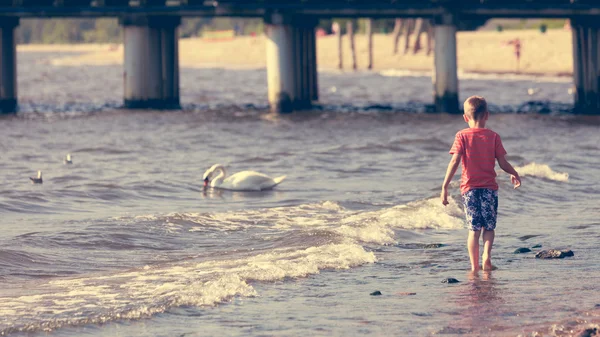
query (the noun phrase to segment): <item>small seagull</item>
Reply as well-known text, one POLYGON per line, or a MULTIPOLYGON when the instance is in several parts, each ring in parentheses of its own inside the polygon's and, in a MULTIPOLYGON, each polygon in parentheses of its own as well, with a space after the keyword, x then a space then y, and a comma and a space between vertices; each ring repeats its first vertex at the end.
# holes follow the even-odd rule
POLYGON ((534 88, 529 88, 527 91, 530 96, 534 95, 540 92, 541 90, 542 89, 534 88))
POLYGON ((65 159, 64 162, 66 164, 72 164, 71 154, 69 154, 71 153, 67 154, 65 159))
POLYGON ((36 177, 30 177, 30 179, 32 182, 32 184, 42 184, 43 182, 42 176, 42 172, 40 171, 38 171, 37 179, 36 177))

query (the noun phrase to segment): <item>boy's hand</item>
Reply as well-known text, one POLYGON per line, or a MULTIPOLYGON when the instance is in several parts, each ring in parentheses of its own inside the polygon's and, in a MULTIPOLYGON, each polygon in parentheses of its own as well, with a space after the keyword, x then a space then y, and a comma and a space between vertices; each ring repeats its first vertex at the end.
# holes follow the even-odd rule
POLYGON ((517 175, 511 175, 511 181, 514 186, 514 190, 515 189, 521 186, 521 180, 519 176, 517 175))
POLYGON ((449 204, 448 200, 447 199, 448 193, 446 188, 442 188, 442 191, 440 196, 442 203, 444 206, 449 204))

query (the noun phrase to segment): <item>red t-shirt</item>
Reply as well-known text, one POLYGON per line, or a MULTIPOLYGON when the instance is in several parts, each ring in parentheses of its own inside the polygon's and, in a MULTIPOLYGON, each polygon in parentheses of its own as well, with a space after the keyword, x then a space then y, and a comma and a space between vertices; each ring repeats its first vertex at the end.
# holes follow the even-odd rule
POLYGON ((495 180, 496 175, 495 168, 496 158, 507 154, 503 147, 500 136, 496 133, 489 129, 483 128, 468 128, 460 131, 456 134, 454 142, 449 154, 461 153, 462 169, 461 182, 460 186, 462 195, 471 189, 484 188, 497 190, 498 186, 495 180))

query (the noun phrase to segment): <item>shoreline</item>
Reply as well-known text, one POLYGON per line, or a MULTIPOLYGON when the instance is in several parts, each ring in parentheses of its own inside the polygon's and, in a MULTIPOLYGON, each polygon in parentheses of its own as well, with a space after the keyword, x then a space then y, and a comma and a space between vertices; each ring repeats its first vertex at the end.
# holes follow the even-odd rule
MULTIPOLYGON (((492 75, 570 77, 573 73, 571 32, 566 30, 551 30, 543 34, 536 30, 516 30, 500 32, 490 31, 458 32, 457 37, 458 50, 457 57, 459 73, 492 75), (516 62, 512 47, 505 45, 508 40, 519 38, 522 42, 522 54, 520 62, 520 70, 516 71, 516 62)), ((266 37, 262 35, 255 37, 243 36, 233 40, 213 41, 196 38, 181 39, 179 46, 180 68, 189 68, 264 69, 266 65, 266 37)), ((59 56, 49 60, 50 64, 59 66, 108 65, 123 65, 123 44, 78 44, 70 45, 60 44, 58 45, 18 45, 18 52, 73 52, 79 54, 59 56)), ((433 55, 426 56, 424 48, 417 54, 412 53, 413 38, 410 43, 412 49, 406 54, 393 54, 393 35, 375 34, 374 38, 373 61, 374 65, 371 71, 378 72, 393 70, 402 71, 429 72, 433 71, 433 55)), ((338 59, 337 40, 335 36, 329 35, 317 38, 317 54, 319 70, 329 71, 354 72, 347 67, 352 63, 348 39, 344 36, 342 53, 344 69, 337 70, 338 59)), ((356 35, 357 71, 369 71, 366 67, 368 55, 366 35, 356 35)), ((421 44, 425 46, 425 36, 421 36, 421 44)), ((404 42, 401 38, 400 45, 402 50, 404 42)))

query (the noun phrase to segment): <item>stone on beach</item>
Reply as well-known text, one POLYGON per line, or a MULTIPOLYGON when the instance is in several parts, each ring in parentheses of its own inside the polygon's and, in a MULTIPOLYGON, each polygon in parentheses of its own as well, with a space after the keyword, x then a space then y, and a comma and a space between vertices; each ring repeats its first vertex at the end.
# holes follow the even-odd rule
POLYGON ((586 328, 585 330, 581 331, 577 334, 574 336, 581 337, 591 337, 600 336, 600 326, 593 326, 595 327, 586 328))
POLYGON ((570 257, 574 256, 574 253, 570 250, 559 250, 551 249, 549 250, 544 250, 539 252, 534 256, 537 258, 544 259, 548 259, 561 258, 570 257))
POLYGON ((431 244, 426 244, 422 247, 427 249, 436 248, 440 248, 445 246, 444 244, 440 243, 435 243, 431 244))
POLYGON ((531 252, 531 249, 527 248, 522 248, 524 247, 520 248, 519 248, 514 251, 514 254, 518 254, 531 252))
POLYGON ((454 283, 459 283, 460 281, 456 280, 458 279, 452 278, 446 278, 441 281, 443 283, 453 284, 454 283))
POLYGON ((539 235, 525 235, 518 238, 518 239, 522 241, 525 241, 535 237, 541 236, 539 235))

